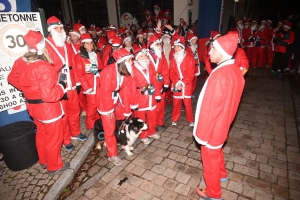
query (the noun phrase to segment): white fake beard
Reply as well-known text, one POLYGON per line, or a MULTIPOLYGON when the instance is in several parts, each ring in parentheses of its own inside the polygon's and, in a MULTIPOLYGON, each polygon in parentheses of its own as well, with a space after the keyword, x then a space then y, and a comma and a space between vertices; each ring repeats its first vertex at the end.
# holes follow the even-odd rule
POLYGON ((248 29, 249 25, 247 25, 243 26, 247 29, 248 29))
POLYGON ((251 28, 251 30, 255 30, 256 29, 256 25, 252 25, 251 28))
POLYGON ((264 26, 266 25, 261 25, 259 29, 261 30, 266 27, 264 26))
POLYGON ((238 27, 240 30, 243 29, 244 26, 242 25, 238 25, 238 27))
POLYGON ((157 57, 161 58, 162 51, 161 47, 152 46, 154 47, 152 47, 154 51, 154 52, 157 57))
POLYGON ((155 9, 154 12, 156 15, 160 12, 159 11, 158 9, 155 9))
POLYGON ((177 63, 181 63, 184 57, 184 53, 185 51, 183 48, 181 51, 177 52, 174 53, 174 58, 177 63))
POLYGON ((168 37, 164 38, 163 41, 164 45, 166 45, 170 44, 170 38, 168 37))
POLYGON ((195 45, 191 45, 191 50, 192 48, 193 53, 195 53, 197 49, 197 44, 193 44, 195 45))
POLYGON ((66 34, 64 30, 60 33, 59 33, 53 29, 51 29, 51 32, 50 30, 52 38, 56 46, 61 47, 63 47, 65 44, 66 38, 66 34))
POLYGON ((128 72, 132 75, 132 70, 133 72, 132 68, 132 64, 131 64, 127 62, 125 62, 126 67, 128 72))
POLYGON ((146 59, 142 60, 138 60, 138 63, 144 71, 144 69, 148 70, 148 68, 150 61, 149 59, 146 59))

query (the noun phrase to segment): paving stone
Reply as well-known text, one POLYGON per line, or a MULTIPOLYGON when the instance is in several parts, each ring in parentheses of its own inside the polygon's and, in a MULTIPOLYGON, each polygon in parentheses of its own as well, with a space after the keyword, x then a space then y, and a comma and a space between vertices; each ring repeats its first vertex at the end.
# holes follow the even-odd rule
POLYGON ((292 171, 289 171, 289 178, 292 179, 296 180, 300 180, 300 173, 292 171))
POLYGON ((267 192, 260 190, 256 190, 256 199, 259 200, 273 199, 273 195, 267 192))
POLYGON ((243 176, 244 178, 243 174, 238 173, 230 171, 228 174, 228 179, 236 182, 241 183, 243 182, 243 176))
POLYGON ((238 196, 238 195, 228 190, 224 189, 222 191, 222 198, 224 199, 237 200, 238 196))
POLYGON ((144 173, 145 169, 139 166, 136 166, 132 171, 133 174, 139 176, 140 176, 144 173))
POLYGON ((185 196, 187 195, 190 189, 190 187, 184 184, 180 183, 174 190, 176 192, 185 196))
POLYGON ((289 196, 291 200, 298 200, 300 196, 300 192, 292 189, 289 189, 289 196))
POLYGON ((171 179, 167 179, 163 186, 165 188, 169 190, 174 190, 174 189, 178 184, 179 183, 171 179))
POLYGON ((284 198, 288 198, 289 195, 288 188, 276 185, 272 185, 272 191, 273 195, 276 195, 284 198))
POLYGON ((166 191, 162 194, 161 199, 166 200, 175 200, 177 198, 178 194, 176 192, 169 190, 164 190, 166 191))
POLYGON ((243 189, 242 183, 241 185, 240 183, 230 180, 228 184, 228 185, 227 189, 234 192, 239 193, 241 193, 243 189))
POLYGON ((176 164, 176 162, 170 159, 166 159, 160 164, 168 168, 173 168, 176 164))
POLYGON ((175 180, 176 180, 184 184, 186 184, 191 177, 192 176, 179 172, 178 173, 175 178, 175 180))
POLYGON ((272 183, 276 183, 277 181, 277 176, 270 173, 265 172, 261 171, 259 174, 259 178, 262 180, 272 183))
POLYGON ((237 164, 235 164, 233 170, 234 171, 247 175, 257 178, 258 176, 258 170, 253 169, 248 167, 237 164))
POLYGON ((243 193, 241 193, 247 197, 251 198, 255 198, 256 189, 252 187, 246 186, 248 185, 243 185, 243 193))
POLYGON ((145 172, 142 176, 144 178, 150 181, 152 181, 156 175, 156 174, 151 171, 148 170, 146 171, 145 172))
POLYGON ((169 178, 174 178, 176 176, 177 172, 169 168, 168 168, 164 171, 163 175, 169 178))
POLYGON ((265 191, 270 191, 271 185, 271 184, 265 181, 259 180, 259 179, 248 176, 244 176, 243 184, 245 184, 251 187, 265 191))
POLYGON ((97 192, 95 190, 91 189, 87 190, 84 194, 84 196, 88 198, 89 199, 90 199, 94 198, 97 194, 97 192))
POLYGON ((154 167, 150 170, 158 174, 163 174, 166 169, 166 167, 164 166, 158 165, 154 165, 156 166, 152 166, 154 167))

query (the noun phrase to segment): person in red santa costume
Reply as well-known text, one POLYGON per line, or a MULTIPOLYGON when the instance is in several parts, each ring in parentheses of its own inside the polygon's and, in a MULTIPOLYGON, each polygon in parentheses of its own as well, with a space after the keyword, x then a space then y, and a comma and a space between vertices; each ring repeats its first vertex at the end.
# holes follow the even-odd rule
POLYGON ((256 19, 253 19, 251 23, 250 29, 251 29, 249 38, 247 40, 245 51, 248 59, 249 61, 250 66, 252 66, 253 63, 252 62, 253 54, 254 50, 254 46, 255 38, 253 36, 254 34, 257 30, 257 23, 256 19))
POLYGON ((158 22, 158 20, 161 20, 163 18, 164 14, 163 10, 161 10, 158 4, 155 4, 154 7, 154 21, 158 22))
POLYGON ((269 36, 268 37, 269 32, 268 28, 266 26, 266 20, 262 20, 260 25, 258 29, 254 32, 252 36, 255 40, 254 44, 254 48, 252 56, 252 67, 255 68, 256 68, 256 64, 258 68, 262 68, 263 63, 267 62, 266 61, 266 49, 267 43, 269 36))
MULTIPOLYGON (((192 94, 195 90, 197 85, 198 76, 200 75, 200 63, 198 55, 198 50, 197 52, 198 47, 197 42, 198 39, 197 36, 191 33, 192 34, 188 34, 187 38, 188 44, 186 48, 186 52, 191 54, 192 55, 193 55, 195 62, 195 76, 193 80, 192 87, 192 94)), ((193 98, 196 96, 192 95, 192 99, 193 98)))
POLYGON ((108 160, 117 166, 122 164, 122 160, 118 157, 117 144, 116 138, 114 134, 116 126, 116 120, 123 120, 131 115, 131 108, 136 109, 133 98, 135 89, 132 77, 132 59, 133 55, 125 49, 123 47, 122 49, 114 51, 112 55, 114 58, 115 62, 105 67, 101 73, 101 77, 100 82, 99 91, 97 94, 97 107, 98 111, 101 115, 104 131, 105 140, 107 148, 107 152, 108 160))
POLYGON ((93 128, 96 120, 100 118, 99 114, 97 113, 96 100, 97 87, 98 87, 100 80, 99 70, 103 68, 100 59, 99 55, 97 55, 95 45, 90 35, 87 33, 81 35, 81 41, 82 45, 79 52, 75 57, 74 60, 77 71, 78 69, 79 80, 80 80, 83 93, 85 94, 87 99, 86 118, 86 129, 88 130, 93 128))
POLYGON ((140 48, 135 51, 135 59, 133 69, 133 77, 136 88, 135 98, 135 102, 138 106, 138 109, 134 111, 134 115, 139 118, 146 122, 148 126, 148 130, 142 132, 140 136, 141 141, 145 144, 151 143, 147 137, 159 139, 158 135, 156 132, 156 105, 157 103, 155 99, 155 95, 160 95, 160 91, 156 90, 157 84, 154 67, 150 66, 149 67, 150 61, 147 56, 149 50, 140 48))
POLYGON ((192 100, 191 100, 193 85, 193 80, 195 76, 195 61, 193 55, 186 52, 185 39, 181 36, 174 41, 174 45, 173 47, 175 52, 173 58, 171 58, 170 69, 170 78, 173 85, 171 89, 173 92, 173 105, 172 118, 171 116, 172 122, 172 126, 176 126, 180 118, 182 102, 183 101, 185 108, 186 115, 186 119, 190 126, 190 127, 194 127, 194 119, 192 111, 192 100))
POLYGON ((244 48, 246 52, 246 46, 248 45, 249 42, 248 39, 250 37, 251 31, 251 27, 249 25, 249 20, 246 18, 244 21, 244 25, 242 31, 242 37, 240 43, 242 44, 242 48, 244 48))
POLYGON ((195 116, 195 126, 193 132, 195 139, 201 146, 201 154, 203 165, 203 176, 206 184, 206 188, 196 188, 196 192, 202 199, 222 199, 221 182, 227 181, 227 173, 225 168, 224 157, 222 147, 228 136, 228 132, 231 124, 235 117, 243 91, 245 82, 244 78, 234 61, 231 59, 238 45, 238 34, 228 34, 218 38, 214 41, 209 53, 211 61, 218 65, 213 71, 205 83, 199 96, 195 116))
POLYGON ((144 38, 144 32, 140 31, 137 33, 136 40, 136 41, 133 45, 134 52, 136 49, 143 48, 147 48, 147 45, 144 38))
POLYGON ((271 25, 270 27, 269 34, 268 33, 269 39, 269 44, 267 48, 267 67, 272 67, 273 62, 275 54, 274 51, 276 44, 275 42, 274 44, 274 40, 275 36, 277 33, 281 28, 284 22, 285 21, 279 21, 277 24, 277 26, 274 30, 271 25))
MULTIPOLYGON (((75 24, 72 29, 72 30, 69 31, 70 41, 69 48, 70 46, 70 55, 73 62, 75 56, 79 51, 81 44, 81 34, 80 29, 83 29, 84 26, 81 24, 75 24)), ((76 84, 76 88, 78 95, 79 105, 81 109, 81 116, 86 116, 86 103, 87 105, 86 97, 82 92, 81 88, 81 84, 79 80, 78 71, 75 67, 74 65, 74 72, 76 84)))
MULTIPOLYGON (((243 20, 241 19, 237 21, 237 25, 236 26, 232 31, 237 31, 239 35, 239 40, 241 41, 243 38, 242 34, 243 32, 244 25, 243 24, 243 20)), ((241 43, 240 43, 241 45, 243 44, 241 43)))
POLYGON ((123 39, 123 45, 126 50, 132 54, 134 54, 133 48, 132 45, 132 37, 130 36, 126 37, 123 39))
POLYGON ((113 31, 108 31, 110 32, 107 32, 108 43, 106 45, 103 51, 102 62, 102 64, 104 67, 112 63, 112 54, 114 50, 122 48, 121 47, 121 39, 117 36, 117 32, 113 31), (114 38, 114 42, 113 40, 114 38))
POLYGON ((63 163, 60 153, 63 140, 63 126, 62 117, 64 114, 60 100, 64 96, 66 85, 66 81, 62 80, 58 83, 58 77, 54 67, 48 63, 52 61, 45 46, 45 39, 41 33, 30 30, 23 38, 28 48, 28 52, 16 60, 8 77, 8 82, 15 87, 24 93, 26 101, 26 105, 30 116, 32 117, 37 128, 36 139, 36 144, 39 160, 41 167, 48 170, 48 174, 52 176, 66 170, 70 167, 70 163, 68 162, 63 163))
POLYGON ((79 119, 80 110, 77 91, 76 88, 76 83, 74 70, 72 68, 72 60, 69 45, 65 42, 66 36, 64 31, 63 26, 60 20, 54 16, 53 16, 49 18, 48 17, 47 22, 49 35, 46 39, 46 46, 50 56, 53 61, 53 66, 56 72, 65 74, 67 78, 67 91, 66 95, 62 99, 62 103, 65 114, 63 118, 64 138, 63 145, 67 151, 72 151, 75 147, 71 142, 71 138, 76 139, 81 141, 85 141, 88 137, 81 133, 80 126, 80 117, 79 119))
MULTIPOLYGON (((169 75, 169 69, 167 61, 163 53, 162 52, 161 41, 158 37, 154 36, 150 36, 150 37, 147 44, 149 50, 148 59, 150 60, 150 64, 155 70, 155 76, 156 76, 155 80, 157 86, 155 89, 159 91, 160 91, 160 95, 158 92, 155 96, 155 98, 157 102, 156 112, 156 116, 157 126, 160 128, 165 129, 166 127, 164 124, 165 99, 165 93, 169 87, 170 82, 169 75)), ((153 137, 156 139, 160 138, 159 137, 159 135, 153 137)))

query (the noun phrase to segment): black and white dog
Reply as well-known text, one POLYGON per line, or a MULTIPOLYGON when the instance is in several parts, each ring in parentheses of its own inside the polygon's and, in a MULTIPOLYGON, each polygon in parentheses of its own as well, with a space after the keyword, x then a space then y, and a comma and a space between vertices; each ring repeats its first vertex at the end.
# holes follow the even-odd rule
MULTIPOLYGON (((122 148, 126 151, 127 155, 132 155, 132 152, 130 152, 134 149, 132 146, 140 135, 142 131, 147 129, 148 128, 147 124, 144 123, 143 120, 136 118, 130 118, 132 119, 124 120, 118 120, 116 121, 116 125, 115 136, 118 144, 120 144, 122 148)), ((103 120, 99 119, 94 123, 94 132, 96 148, 101 150, 101 146, 102 142, 105 146, 104 137, 104 131, 102 121, 103 120)))

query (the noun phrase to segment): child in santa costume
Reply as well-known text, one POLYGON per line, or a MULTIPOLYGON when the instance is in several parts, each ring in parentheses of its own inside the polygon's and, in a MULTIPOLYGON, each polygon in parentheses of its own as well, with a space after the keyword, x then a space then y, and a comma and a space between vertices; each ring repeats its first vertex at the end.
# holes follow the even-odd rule
POLYGON ((89 33, 81 34, 81 41, 82 45, 80 48, 80 52, 75 56, 74 60, 76 68, 78 71, 79 78, 83 92, 86 96, 87 100, 86 115, 86 129, 92 129, 94 126, 94 122, 100 117, 97 111, 96 102, 96 98, 97 88, 99 84, 100 78, 99 70, 102 69, 102 64, 100 60, 98 54, 97 56, 95 45, 89 33))
POLYGON ((38 153, 39 161, 43 169, 47 168, 48 174, 52 176, 69 168, 70 164, 69 162, 63 163, 60 155, 61 147, 63 140, 63 126, 62 117, 64 114, 60 100, 65 95, 66 82, 64 79, 58 83, 58 79, 56 71, 48 62, 52 62, 45 47, 45 39, 41 33, 30 30, 23 38, 28 47, 28 52, 24 54, 24 56, 16 60, 8 77, 8 82, 18 89, 23 92, 26 100, 26 105, 30 116, 34 118, 34 122, 37 127, 36 140, 36 145, 38 153))
POLYGON ((190 126, 190 127, 194 127, 194 119, 192 111, 192 102, 191 98, 193 90, 193 80, 195 76, 195 64, 194 55, 190 54, 185 51, 185 41, 184 37, 180 36, 177 40, 174 41, 174 45, 173 47, 175 51, 173 58, 171 58, 170 69, 170 77, 172 84, 171 90, 173 91, 173 101, 172 122, 172 126, 176 126, 180 118, 182 102, 183 101, 185 107, 186 115, 186 119, 190 126))
POLYGON ((148 126, 148 130, 142 132, 140 138, 145 144, 149 144, 150 142, 147 137, 155 138, 159 138, 156 132, 156 105, 157 103, 155 99, 155 94, 160 95, 160 91, 156 89, 157 83, 155 80, 156 76, 155 75, 155 71, 153 67, 148 65, 150 61, 147 57, 148 51, 149 50, 140 48, 135 51, 135 58, 133 70, 133 77, 136 88, 135 97, 135 102, 138 106, 138 109, 134 111, 135 116, 141 119, 146 122, 148 126))
POLYGON ((102 70, 101 74, 100 85, 98 89, 97 98, 97 107, 98 111, 101 115, 101 117, 103 124, 105 140, 107 148, 107 152, 108 160, 112 162, 116 165, 121 165, 122 163, 121 159, 118 157, 117 144, 116 138, 114 134, 116 126, 116 120, 123 120, 131 115, 131 109, 135 109, 137 106, 134 105, 134 97, 133 92, 135 89, 132 77, 132 54, 125 49, 123 47, 122 49, 114 51, 112 55, 114 58, 115 62, 107 66, 102 70))
MULTIPOLYGON (((156 121, 158 127, 165 129, 166 127, 164 124, 165 99, 165 93, 169 87, 170 82, 169 75, 169 69, 167 61, 164 55, 164 53, 162 53, 161 41, 158 37, 154 36, 150 36, 149 40, 147 44, 147 45, 149 49, 148 59, 150 60, 150 65, 154 68, 155 72, 155 81, 157 86, 155 89, 161 93, 155 93, 155 98, 157 102, 156 113, 156 121)), ((157 137, 155 135, 155 139, 159 138, 158 134, 157 137)))
POLYGON ((65 114, 63 117, 64 138, 63 145, 68 152, 72 150, 76 147, 71 143, 71 139, 76 139, 81 141, 85 141, 88 137, 81 133, 80 126, 80 122, 79 115, 80 111, 77 91, 76 86, 75 74, 72 65, 72 59, 69 46, 65 41, 66 39, 66 35, 64 30, 63 25, 59 19, 53 16, 49 18, 48 17, 47 22, 49 35, 46 39, 46 46, 50 56, 53 61, 53 66, 57 73, 61 74, 65 74, 67 78, 67 91, 66 95, 62 99, 62 103, 65 114))
POLYGON ((244 87, 245 82, 244 77, 232 58, 238 44, 238 34, 229 34, 216 39, 213 43, 209 54, 212 63, 217 63, 217 67, 212 72, 205 83, 199 96, 195 117, 195 126, 193 132, 195 139, 201 146, 201 154, 203 165, 203 174, 206 184, 206 188, 197 188, 196 193, 203 199, 222 199, 221 182, 227 181, 227 173, 225 168, 224 157, 222 147, 228 136, 228 132, 231 124, 235 117, 240 101, 244 87))

